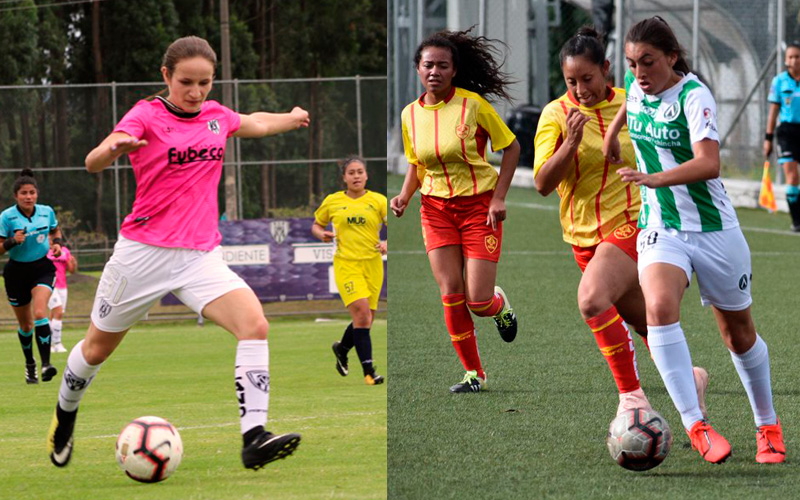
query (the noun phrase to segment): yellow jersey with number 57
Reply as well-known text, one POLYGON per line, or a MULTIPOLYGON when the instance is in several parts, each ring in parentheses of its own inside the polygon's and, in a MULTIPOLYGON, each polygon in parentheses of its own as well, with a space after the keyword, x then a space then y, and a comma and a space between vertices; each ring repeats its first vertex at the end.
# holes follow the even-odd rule
POLYGON ((314 214, 316 223, 324 227, 331 223, 334 229, 336 250, 335 257, 353 260, 361 260, 370 259, 381 254, 376 247, 380 240, 380 231, 387 218, 387 198, 382 194, 367 190, 364 195, 356 199, 351 198, 343 191, 328 195, 314 214))

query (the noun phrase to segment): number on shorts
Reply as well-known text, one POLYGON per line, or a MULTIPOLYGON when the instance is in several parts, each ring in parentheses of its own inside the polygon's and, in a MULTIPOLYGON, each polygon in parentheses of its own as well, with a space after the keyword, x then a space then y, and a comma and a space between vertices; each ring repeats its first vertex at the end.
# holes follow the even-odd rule
POLYGON ((649 247, 653 246, 657 242, 658 236, 658 231, 652 231, 642 235, 646 237, 644 237, 639 239, 638 244, 638 252, 642 253, 649 247))
POLYGON ((353 280, 348 282, 344 283, 344 286, 347 293, 350 294, 354 292, 354 288, 355 288, 353 280))

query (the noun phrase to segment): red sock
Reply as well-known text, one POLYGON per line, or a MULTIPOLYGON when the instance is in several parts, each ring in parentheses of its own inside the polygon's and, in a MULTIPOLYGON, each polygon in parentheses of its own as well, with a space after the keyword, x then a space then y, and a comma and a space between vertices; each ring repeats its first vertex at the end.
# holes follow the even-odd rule
POLYGON ((491 317, 495 316, 501 312, 504 306, 503 299, 498 294, 494 294, 491 299, 481 302, 468 302, 467 306, 476 316, 485 317, 491 317))
POLYGON ((639 378, 636 363, 635 353, 631 336, 621 317, 613 305, 610 309, 585 321, 594 334, 597 344, 609 365, 620 393, 630 392, 640 388, 639 378))
POLYGON ((466 304, 465 293, 442 295, 445 321, 453 345, 466 371, 477 371, 478 375, 483 378, 485 374, 482 368, 475 335, 473 322, 466 304))
POLYGON ((640 338, 645 345, 648 350, 648 352, 650 352, 649 341, 648 342, 647 332, 642 333, 642 332, 637 331, 637 333, 640 337, 640 338))

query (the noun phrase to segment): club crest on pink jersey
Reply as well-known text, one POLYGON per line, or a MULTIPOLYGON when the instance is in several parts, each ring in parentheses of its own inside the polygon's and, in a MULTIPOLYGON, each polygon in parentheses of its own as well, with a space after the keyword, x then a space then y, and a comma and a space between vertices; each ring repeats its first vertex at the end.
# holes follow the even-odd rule
POLYGON ((207 122, 209 130, 216 135, 220 135, 220 127, 217 119, 212 119, 207 122))

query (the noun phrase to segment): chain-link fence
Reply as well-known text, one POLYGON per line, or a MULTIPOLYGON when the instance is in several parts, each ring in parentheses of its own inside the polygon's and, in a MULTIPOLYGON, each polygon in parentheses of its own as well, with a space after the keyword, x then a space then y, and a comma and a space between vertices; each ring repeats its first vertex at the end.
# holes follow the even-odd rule
MULTIPOLYGON (((11 185, 23 167, 33 168, 40 187, 40 202, 56 207, 62 226, 79 253, 92 252, 96 258, 83 259, 83 263, 102 265, 109 254, 122 219, 131 210, 136 188, 133 172, 126 157, 101 174, 89 175, 83 166, 85 156, 112 131, 113 127, 136 102, 164 90, 164 83, 112 83, 91 85, 0 86, 0 209, 14 203, 11 185)), ((243 114, 258 111, 285 112, 297 105, 309 110, 313 122, 310 128, 259 140, 229 140, 225 166, 233 166, 236 178, 235 205, 239 218, 298 216, 309 215, 325 195, 342 187, 337 161, 348 154, 359 154, 367 159, 370 177, 369 188, 381 192, 386 191, 386 77, 355 77, 255 81, 251 80, 217 81, 209 98, 221 101, 222 85, 232 86, 233 108, 243 114)), ((225 210, 224 187, 222 182, 219 190, 220 212, 225 210)))

